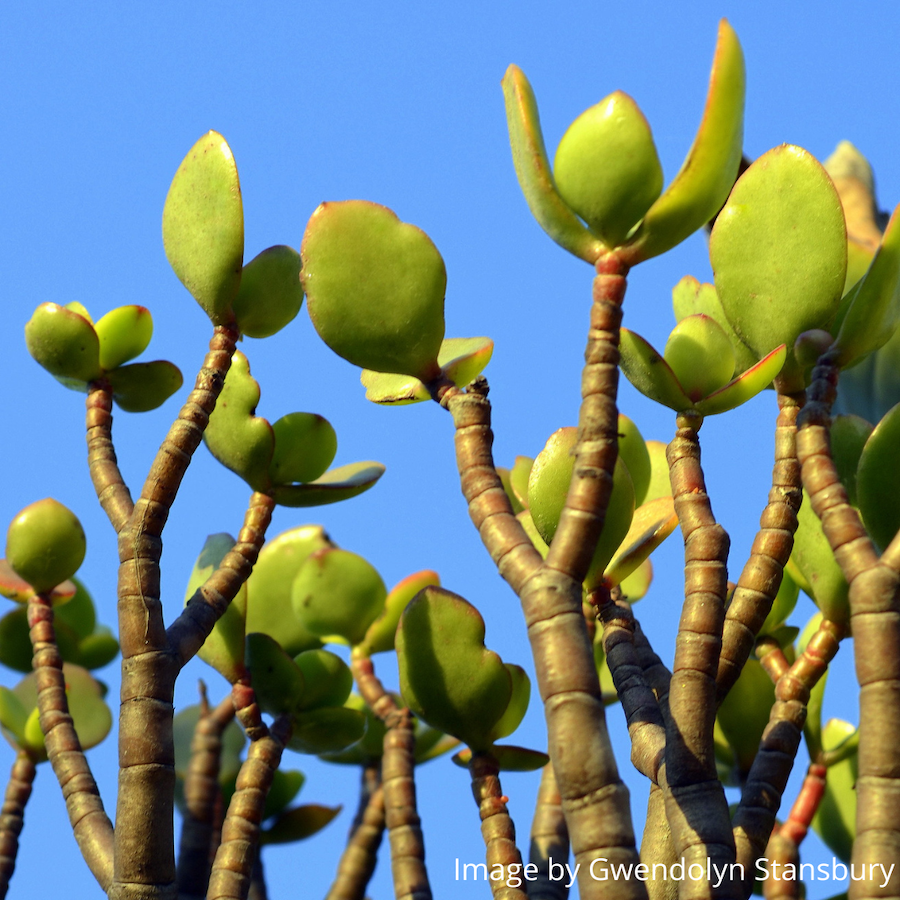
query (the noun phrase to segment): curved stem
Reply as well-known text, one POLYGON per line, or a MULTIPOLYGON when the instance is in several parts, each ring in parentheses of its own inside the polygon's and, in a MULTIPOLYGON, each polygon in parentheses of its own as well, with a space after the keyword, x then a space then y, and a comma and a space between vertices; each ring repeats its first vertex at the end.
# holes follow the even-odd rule
POLYGON ((521 855, 515 843, 515 829, 507 808, 508 798, 502 794, 499 777, 499 768, 494 758, 488 754, 473 753, 469 765, 473 795, 478 806, 481 819, 481 828, 486 850, 486 860, 492 894, 495 900, 528 900, 522 886, 525 882, 521 855))
POLYGON ((112 439, 112 391, 108 381, 91 382, 86 403, 86 424, 89 472, 100 504, 117 533, 127 524, 134 506, 130 493, 119 469, 112 439))
POLYGON ((5 793, 2 809, 0 809, 0 900, 6 897, 10 880, 14 872, 19 843, 19 836, 24 826, 24 812, 32 791, 33 783, 36 773, 36 765, 24 750, 19 750, 14 761, 5 793))
POLYGON ((39 719, 49 759, 62 791, 74 835, 84 858, 101 887, 106 891, 113 879, 113 826, 105 812, 98 788, 79 741, 68 706, 62 658, 56 644, 51 603, 44 594, 30 596, 28 603, 28 621, 33 652, 33 668, 36 682, 39 719))
MULTIPOLYGON (((668 785, 666 808, 677 856, 686 862, 729 866, 736 859, 727 802, 716 770, 713 735, 716 706, 716 680, 724 620, 729 538, 713 514, 700 462, 699 429, 703 419, 693 414, 680 414, 677 420, 678 431, 667 450, 674 501, 685 543, 685 600, 679 625, 669 698, 670 719, 667 727, 665 760, 668 785)), ((709 897, 714 887, 705 880, 687 879, 679 886, 679 897, 709 897)), ((726 881, 718 889, 718 896, 730 896, 739 888, 726 881)))
POLYGON ((190 763, 184 781, 184 801, 186 809, 183 818, 177 865, 177 880, 179 899, 204 898, 208 887, 213 836, 218 831, 217 810, 221 801, 221 789, 218 781, 221 759, 223 731, 236 715, 232 698, 228 694, 212 712, 207 708, 195 727, 191 745, 190 763))
POLYGON ((355 819, 347 845, 341 857, 334 881, 325 900, 364 900, 367 886, 375 869, 377 861, 377 852, 382 840, 385 827, 385 811, 384 792, 377 766, 363 768, 360 808, 355 819))
POLYGON ((537 796, 530 837, 529 863, 537 868, 536 877, 526 883, 526 890, 529 900, 567 900, 569 889, 565 879, 551 877, 550 866, 568 862, 570 852, 568 831, 563 812, 561 798, 552 765, 548 763, 542 770, 542 777, 537 796))
POLYGON ((372 710, 386 725, 382 763, 382 782, 384 791, 386 824, 391 848, 392 870, 396 900, 431 900, 432 895, 425 862, 425 849, 417 807, 414 768, 415 735, 412 717, 408 709, 398 707, 375 674, 371 658, 352 655, 351 666, 360 694, 372 710))
POLYGON ((792 395, 779 394, 779 411, 775 431, 775 461, 768 501, 760 520, 760 527, 726 613, 716 684, 718 703, 722 701, 736 681, 753 648, 755 639, 769 613, 782 581, 784 568, 793 550, 793 537, 797 527, 797 515, 802 499, 800 468, 796 452, 796 420, 802 400, 792 395))

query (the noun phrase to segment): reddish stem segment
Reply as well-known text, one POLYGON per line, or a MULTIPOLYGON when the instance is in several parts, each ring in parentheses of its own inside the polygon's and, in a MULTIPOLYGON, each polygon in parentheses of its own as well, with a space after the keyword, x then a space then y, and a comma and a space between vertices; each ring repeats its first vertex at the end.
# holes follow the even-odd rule
MULTIPOLYGON (((669 720, 666 737, 665 759, 668 784, 666 806, 677 857, 683 857, 687 868, 694 862, 728 867, 736 860, 728 805, 716 770, 713 735, 716 705, 716 681, 724 622, 729 538, 713 515, 700 462, 698 430, 703 420, 693 414, 680 414, 677 420, 677 433, 667 450, 674 502, 685 542, 685 600, 679 626, 669 697, 669 720)), ((709 897, 714 887, 704 879, 684 879, 678 893, 683 899, 709 897)), ((732 896, 739 888, 727 879, 717 889, 718 896, 732 896)))
POLYGON ((351 660, 351 666, 360 694, 372 710, 386 725, 382 763, 382 782, 384 791, 386 824, 391 848, 392 868, 396 900, 431 900, 432 895, 425 863, 424 841, 417 806, 414 774, 415 760, 415 737, 412 717, 408 709, 399 707, 377 677, 370 658, 354 655, 351 660))
POLYGON ((527 882, 526 889, 529 900, 566 900, 569 890, 565 879, 551 878, 550 866, 552 862, 557 865, 568 860, 570 851, 568 832, 563 812, 561 798, 552 765, 548 763, 543 769, 535 807, 530 839, 529 863, 537 867, 536 880, 527 882))
POLYGON ((68 706, 62 658, 56 643, 51 602, 45 594, 34 594, 28 600, 28 621, 33 652, 33 667, 36 683, 40 725, 49 759, 61 787, 75 838, 86 862, 102 888, 108 890, 113 874, 113 826, 105 812, 96 783, 79 741, 68 706))
POLYGON ((815 762, 810 764, 804 782, 787 819, 780 829, 780 833, 799 847, 805 838, 825 793, 827 772, 825 766, 815 762))
POLYGON ((499 768, 495 759, 488 754, 474 753, 469 764, 473 795, 478 806, 481 819, 481 828, 486 850, 486 861, 493 897, 497 900, 528 900, 522 886, 525 882, 521 855, 515 843, 515 829, 507 808, 508 798, 503 795, 499 778, 499 768))
MULTIPOLYGON (((850 504, 831 457, 829 444, 830 410, 835 398, 838 373, 836 352, 829 351, 821 357, 813 373, 807 404, 799 421, 798 454, 802 467, 803 482, 833 552, 849 585, 849 597, 857 681, 860 686, 860 733, 857 790, 857 832, 851 861, 858 869, 887 862, 900 862, 900 745, 895 738, 900 731, 900 657, 895 650, 900 644, 900 576, 893 566, 893 552, 888 558, 892 565, 881 560, 856 511, 850 504)), ((900 873, 895 869, 891 882, 885 890, 869 879, 851 883, 849 892, 852 899, 880 895, 897 896, 900 873)))
POLYGON ((10 881, 15 869, 19 836, 24 826, 24 817, 25 809, 32 792, 33 783, 36 773, 36 765, 24 750, 19 750, 13 763, 0 812, 0 900, 6 897, 10 881))
POLYGON ((91 382, 86 404, 86 424, 89 472, 100 504, 117 533, 126 526, 133 511, 133 502, 118 465, 112 438, 112 391, 108 381, 91 382))

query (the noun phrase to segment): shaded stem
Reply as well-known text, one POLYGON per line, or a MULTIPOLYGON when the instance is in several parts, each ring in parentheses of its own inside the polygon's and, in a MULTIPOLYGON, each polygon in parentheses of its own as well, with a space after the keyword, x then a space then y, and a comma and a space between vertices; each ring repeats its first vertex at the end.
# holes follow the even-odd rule
POLYGON ((100 504, 117 533, 125 527, 133 511, 133 502, 118 465, 112 437, 112 391, 109 383, 106 379, 90 383, 86 404, 86 424, 89 472, 100 504))
POLYGON ((36 771, 36 765, 26 752, 20 748, 17 752, 9 777, 0 814, 0 900, 6 896, 11 878, 14 872, 19 844, 19 837, 23 829, 25 808, 31 795, 36 771))
POLYGON ((796 420, 803 399, 792 395, 778 394, 779 410, 775 431, 775 461, 767 504, 760 518, 760 527, 726 613, 716 683, 718 704, 722 701, 736 681, 753 648, 755 639, 771 609, 781 584, 784 570, 793 548, 793 537, 797 527, 797 515, 802 499, 800 468, 796 452, 796 420))
POLYGON ((147 897, 147 886, 152 884, 162 897, 174 894, 175 871, 173 809, 175 779, 172 731, 174 682, 180 667, 166 634, 160 595, 161 534, 181 482, 215 405, 229 368, 238 332, 229 326, 216 326, 204 363, 191 392, 156 455, 129 521, 119 534, 118 618, 122 673, 119 738, 119 784, 116 820, 114 884, 110 892, 114 900, 147 897))
POLYGON ((375 714, 384 722, 386 729, 382 762, 382 782, 384 793, 386 825, 390 842, 393 880, 396 900, 430 900, 432 895, 425 862, 424 842, 417 807, 414 772, 415 762, 415 737, 412 716, 407 708, 399 708, 375 674, 371 658, 354 653, 351 657, 351 667, 360 694, 375 714))
POLYGON ((184 794, 185 812, 183 817, 177 864, 177 882, 179 898, 205 898, 208 885, 214 836, 218 831, 217 815, 221 802, 221 789, 218 781, 221 761, 223 731, 236 715, 232 698, 228 694, 212 712, 208 708, 198 721, 192 738, 190 762, 184 781, 184 794))
POLYGON ((530 837, 529 863, 537 868, 536 876, 525 884, 529 900, 566 900, 569 892, 565 879, 550 878, 550 863, 567 863, 570 853, 568 832, 563 812, 561 799, 552 764, 548 763, 543 769, 537 796, 530 837))
MULTIPOLYGON (((716 680, 724 620, 729 538, 713 514, 700 462, 699 429, 703 419, 695 413, 681 413, 677 419, 677 432, 667 451, 674 502, 685 544, 685 599, 680 620, 669 697, 669 714, 665 755, 667 784, 666 807, 677 857, 683 857, 687 868, 694 863, 728 866, 736 860, 728 805, 716 769, 713 734, 716 706, 716 680)), ((704 879, 687 878, 678 886, 681 898, 720 896, 732 896, 739 888, 727 880, 716 889, 704 879)))
MULTIPOLYGON (((829 351, 819 359, 807 394, 808 400, 798 423, 798 456, 801 462, 803 482, 830 546, 849 585, 849 597, 856 675, 860 688, 860 728, 857 789, 857 830, 851 862, 858 867, 885 862, 900 862, 900 745, 895 738, 900 731, 900 655, 895 651, 900 644, 900 575, 894 565, 897 547, 892 547, 887 562, 879 560, 877 551, 838 478, 829 447, 830 411, 835 398, 838 374, 837 351, 829 351)), ((869 896, 875 886, 868 880, 850 883, 850 898, 869 896)), ((896 894, 896 873, 891 892, 896 894)))
POLYGON ((678 893, 678 883, 676 879, 654 877, 653 865, 663 865, 667 873, 672 871, 671 867, 677 860, 674 844, 665 809, 665 793, 657 784, 651 784, 644 832, 640 850, 642 863, 648 866, 651 876, 647 883, 649 900, 675 900, 678 893))
POLYGON ((208 900, 244 900, 248 895, 259 850, 259 838, 266 799, 291 729, 289 717, 278 717, 267 732, 252 738, 246 759, 239 770, 235 787, 222 828, 222 836, 211 871, 207 896, 208 900))
POLYGON ((369 766, 363 768, 360 805, 345 849, 339 862, 335 878, 325 900, 364 900, 367 886, 376 867, 378 850, 382 840, 385 827, 385 810, 384 793, 377 767, 369 766), (373 773, 378 783, 371 784, 373 773))
POLYGON ((527 894, 521 889, 523 868, 521 855, 515 843, 515 828, 507 808, 508 798, 503 795, 500 783, 498 763, 489 753, 473 753, 469 766, 472 783, 472 792, 479 809, 481 828, 486 850, 486 860, 492 894, 495 900, 527 900, 527 894), (511 886, 509 866, 515 866, 512 874, 519 873, 516 877, 520 886, 511 886), (503 877, 497 878, 492 877, 501 873, 503 877))
POLYGON ((98 788, 74 727, 67 700, 63 661, 56 643, 51 602, 45 594, 33 594, 28 601, 28 622, 33 650, 33 663, 40 725, 49 759, 62 791, 73 832, 83 857, 103 890, 107 890, 113 878, 113 826, 105 812, 98 788))

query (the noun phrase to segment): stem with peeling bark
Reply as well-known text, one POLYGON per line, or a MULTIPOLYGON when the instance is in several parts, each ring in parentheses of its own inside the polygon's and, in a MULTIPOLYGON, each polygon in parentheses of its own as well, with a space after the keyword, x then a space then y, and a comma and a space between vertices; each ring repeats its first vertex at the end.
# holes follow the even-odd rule
POLYGON ((20 749, 17 753, 10 774, 0 815, 0 900, 6 896, 11 878, 14 873, 18 848, 18 840, 24 825, 24 812, 32 791, 33 783, 36 773, 36 765, 26 752, 20 749))

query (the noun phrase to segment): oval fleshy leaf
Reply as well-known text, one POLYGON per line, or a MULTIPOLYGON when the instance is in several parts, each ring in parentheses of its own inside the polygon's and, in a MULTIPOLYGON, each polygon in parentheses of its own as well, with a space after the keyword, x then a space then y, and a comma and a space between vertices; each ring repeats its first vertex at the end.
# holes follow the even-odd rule
MULTIPOLYGON (((233 684, 245 674, 244 662, 245 624, 247 595, 245 583, 215 625, 197 654, 200 658, 233 684)), ((208 536, 193 568, 185 594, 185 604, 189 603, 193 596, 216 570, 227 553, 233 548, 235 541, 231 535, 220 533, 208 536)))
MULTIPOLYGON (((0 559, 0 595, 19 603, 27 603, 29 597, 35 593, 34 588, 13 570, 6 559, 0 559)), ((55 586, 47 593, 54 606, 67 603, 75 596, 77 588, 75 583, 71 580, 67 580, 55 586)))
MULTIPOLYGON (((511 745, 494 745, 490 751, 490 755, 501 771, 524 772, 535 771, 544 767, 549 761, 549 756, 545 753, 511 745)), ((471 749, 465 748, 452 757, 452 761, 458 766, 468 769, 473 754, 471 749)))
MULTIPOLYGON (((482 372, 490 360, 493 349, 493 341, 488 338, 451 338, 443 340, 437 362, 441 367, 442 373, 459 387, 464 387, 482 372)), ((361 374, 361 382, 366 389, 366 399, 380 404, 399 406, 431 399, 430 392, 419 379, 397 374, 385 373, 364 369, 361 374)))
POLYGON ((304 484, 278 485, 271 489, 271 495, 278 505, 294 508, 318 506, 342 501, 359 495, 373 487, 386 470, 383 464, 371 461, 343 465, 333 469, 311 482, 304 484))
POLYGON ((70 601, 60 606, 54 610, 54 623, 64 622, 71 627, 76 635, 80 638, 85 638, 95 633, 96 623, 96 612, 92 597, 87 589, 79 579, 75 578, 72 581, 76 589, 70 601))
POLYGON ((29 505, 19 512, 10 524, 7 532, 6 559, 12 569, 39 593, 47 591, 74 575, 83 561, 86 550, 86 538, 80 522, 72 511, 52 498, 46 498, 29 505))
POLYGON ((233 302, 233 311, 240 330, 244 335, 255 338, 263 338, 277 333, 295 318, 302 305, 303 291, 300 281, 301 262, 299 253, 291 247, 278 245, 264 250, 243 267, 239 290, 233 302))
POLYGON ((840 480, 847 492, 849 502, 854 506, 858 506, 857 487, 857 475, 859 463, 865 445, 872 433, 873 427, 871 423, 855 415, 839 415, 833 417, 830 433, 830 438, 832 458, 840 480))
POLYGON ((45 303, 38 306, 25 328, 26 345, 31 356, 49 373, 59 378, 88 382, 99 378, 102 374, 100 363, 100 342, 92 323, 79 314, 55 303, 45 303))
POLYGON ((649 502, 663 496, 671 496, 672 494, 668 462, 666 458, 667 445, 663 442, 654 440, 649 440, 645 442, 651 465, 651 476, 644 502, 649 502))
MULTIPOLYGON (((858 753, 852 753, 846 758, 828 768, 825 794, 812 821, 812 827, 830 849, 845 863, 850 863, 853 843, 856 835, 856 808, 857 798, 856 785, 858 778, 858 753)), ((857 729, 848 722, 832 718, 823 728, 823 746, 826 752, 831 751, 852 739, 857 729)))
POLYGON ((296 797, 305 782, 305 775, 297 770, 286 770, 278 767, 273 774, 272 784, 267 795, 262 816, 263 821, 284 811, 296 797))
POLYGON ((430 587, 420 592, 403 613, 398 630, 396 643, 402 696, 413 712, 431 725, 458 738, 475 750, 487 750, 492 744, 491 732, 510 704, 512 686, 509 672, 498 655, 484 647, 484 621, 476 609, 461 597, 440 588, 430 587))
POLYGON ((92 671, 106 666, 118 656, 120 648, 117 640, 109 629, 101 626, 97 632, 84 638, 78 643, 77 652, 73 660, 82 667, 92 671))
POLYGON ((627 534, 606 569, 603 580, 612 587, 619 584, 640 566, 650 555, 674 530, 678 522, 674 507, 674 500, 670 497, 662 497, 644 504, 636 510, 627 534))
POLYGON ((161 405, 182 387, 183 379, 181 372, 174 364, 164 360, 136 363, 115 369, 108 376, 116 403, 122 410, 130 412, 143 412, 155 409, 161 405))
POLYGON ((303 651, 321 646, 321 641, 305 628, 295 614, 291 600, 291 585, 298 570, 311 553, 324 548, 335 546, 321 526, 306 525, 287 530, 264 545, 247 583, 247 633, 258 632, 270 635, 292 657, 303 651))
POLYGON ((524 74, 518 67, 511 65, 502 80, 513 160, 520 187, 532 213, 542 228, 554 241, 574 255, 592 264, 605 249, 603 243, 593 235, 561 197, 554 182, 540 126, 537 106, 532 88, 524 74))
POLYGON ((18 746, 22 747, 24 743, 25 728, 28 717, 28 712, 14 692, 0 684, 0 725, 11 735, 18 746))
POLYGON ((620 412, 618 419, 618 452, 626 466, 631 477, 635 493, 635 503, 638 507, 643 502, 650 484, 651 474, 651 462, 646 444, 636 424, 628 417, 620 412))
POLYGON ((717 414, 730 410, 746 402, 767 387, 781 372, 787 359, 787 347, 781 345, 768 354, 755 365, 723 387, 696 403, 696 409, 706 416, 717 414))
POLYGON ((292 713, 298 709, 305 690, 304 678, 300 669, 275 640, 267 635, 256 633, 246 635, 246 647, 245 651, 246 665, 250 672, 253 686, 259 706, 263 711, 276 716, 287 713, 292 713))
MULTIPOLYGON (((350 765, 365 765, 382 758, 383 752, 383 742, 386 729, 383 722, 373 713, 362 698, 355 694, 351 694, 344 705, 348 708, 357 710, 363 713, 366 719, 366 731, 360 740, 340 751, 323 753, 320 757, 324 761, 332 763, 350 765)), ((395 698, 402 703, 399 697, 395 698)))
POLYGON ((867 440, 860 456, 856 478, 856 487, 860 511, 870 536, 882 550, 886 549, 900 528, 900 506, 896 500, 900 495, 900 468, 897 464, 897 450, 900 440, 900 404, 888 412, 876 426, 867 440))
POLYGON ((353 685, 353 676, 348 666, 339 656, 325 649, 313 649, 298 654, 293 660, 302 673, 305 686, 298 709, 306 710, 330 706, 343 706, 350 695, 353 685))
POLYGON ((775 687, 758 660, 750 658, 745 664, 737 681, 719 707, 717 718, 719 724, 734 752, 735 762, 741 775, 747 774, 759 748, 760 739, 769 719, 771 708, 775 701, 775 687))
POLYGON ((491 730, 491 740, 495 741, 511 734, 518 728, 527 711, 530 698, 530 680, 524 669, 518 665, 506 663, 505 665, 511 681, 512 692, 508 706, 500 719, 491 730))
POLYGON ((607 247, 619 247, 659 196, 663 186, 663 174, 649 125, 640 109, 631 97, 620 91, 616 91, 578 117, 569 127, 560 141, 554 160, 554 177, 558 192, 566 204, 582 218, 607 247))
POLYGON ((623 327, 620 333, 620 366, 622 371, 635 388, 645 396, 675 411, 683 411, 693 408, 693 403, 681 386, 676 376, 661 354, 656 351, 643 337, 623 327))
POLYGON ((440 374, 437 360, 444 334, 444 301, 446 274, 442 257, 428 236, 417 227, 403 222, 388 208, 362 200, 321 204, 309 220, 301 248, 303 262, 302 281, 307 295, 309 314, 318 333, 329 347, 348 361, 363 368, 409 375, 426 382, 440 374))
POLYGON ((133 305, 115 308, 99 319, 94 325, 99 341, 99 361, 102 368, 107 371, 118 367, 136 358, 146 349, 152 337, 153 327, 151 314, 145 307, 133 305))
POLYGON ((382 611, 369 627, 363 640, 358 646, 359 652, 367 656, 382 652, 386 652, 394 649, 395 633, 403 610, 419 591, 429 586, 440 586, 440 579, 437 573, 431 570, 424 570, 408 576, 392 588, 388 594, 382 611))
POLYGON ((284 812, 276 818, 272 825, 262 830, 260 834, 260 846, 291 843, 310 837, 323 829, 341 812, 343 806, 331 807, 314 804, 305 804, 284 812))
MULTIPOLYGON (((27 674, 33 670, 33 653, 27 616, 27 608, 18 606, 0 619, 0 662, 12 669, 27 674)), ((57 646, 63 661, 81 665, 80 658, 79 637, 68 624, 62 621, 57 621, 55 616, 54 626, 57 646)))
POLYGON ((718 37, 703 116, 697 134, 679 173, 647 213, 634 239, 628 261, 633 264, 661 254, 675 246, 712 219, 725 201, 738 174, 742 153, 745 86, 745 71, 743 55, 737 36, 724 18, 719 25, 718 37))
POLYGON ((786 570, 768 615, 759 631, 759 635, 773 635, 786 621, 795 608, 799 595, 799 586, 786 570))
POLYGON ((327 548, 312 553, 299 569, 292 584, 292 601, 296 615, 310 632, 322 638, 340 638, 352 645, 361 643, 369 626, 383 610, 387 594, 384 583, 375 568, 359 555, 344 550, 327 548))
POLYGON ((630 603, 635 603, 646 595, 652 582, 653 576, 653 567, 650 559, 645 559, 636 569, 619 582, 619 586, 623 599, 630 603))
POLYGON ((236 165, 229 146, 220 134, 211 130, 192 147, 175 174, 166 199, 163 215, 163 240, 167 259, 178 277, 215 324, 226 324, 232 319, 232 304, 240 285, 244 245, 244 227, 241 192, 236 165))
POLYGON ((208 449, 216 459, 247 482, 254 491, 268 492, 271 486, 269 471, 274 452, 275 440, 272 427, 266 419, 254 415, 260 396, 259 385, 251 375, 248 360, 240 351, 236 351, 221 393, 203 436, 208 449))
POLYGON ((287 746, 297 752, 315 754, 341 751, 360 740, 365 732, 366 718, 362 712, 344 707, 326 707, 299 713, 292 717, 292 734, 287 746))
POLYGON ((272 459, 269 470, 272 483, 276 485, 310 482, 324 474, 335 457, 337 449, 337 437, 333 427, 324 417, 313 413, 296 412, 280 418, 272 426, 275 441, 272 459))
POLYGON ((683 390, 696 402, 728 384, 733 378, 735 367, 735 355, 726 332, 710 317, 701 314, 683 318, 671 332, 662 355, 677 378, 683 390))
POLYGON ((782 145, 761 156, 740 178, 715 224, 710 239, 710 254, 718 295, 726 315, 740 338, 761 358, 783 342, 790 350, 781 380, 792 389, 803 388, 801 369, 793 358, 792 348, 798 336, 807 330, 830 328, 840 304, 846 272, 846 230, 841 202, 827 173, 811 154, 797 146, 782 145))
POLYGON ((900 322, 900 206, 894 212, 884 233, 881 245, 862 280, 852 289, 847 312, 840 327, 835 343, 840 352, 837 365, 843 368, 851 365, 869 353, 880 348, 891 338, 900 322))

